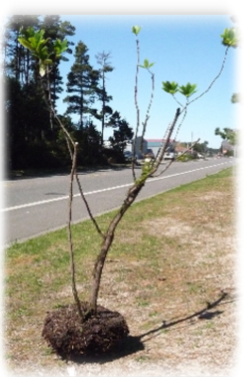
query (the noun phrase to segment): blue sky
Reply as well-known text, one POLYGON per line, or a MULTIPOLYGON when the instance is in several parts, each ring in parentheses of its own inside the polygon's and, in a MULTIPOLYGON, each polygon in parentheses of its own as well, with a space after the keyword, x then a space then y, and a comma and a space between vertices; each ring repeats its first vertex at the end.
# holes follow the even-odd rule
MULTIPOLYGON (((225 48, 221 43, 220 35, 226 27, 234 26, 229 16, 195 15, 160 16, 136 15, 115 15, 109 16, 83 15, 63 15, 61 19, 69 21, 76 29, 75 35, 71 39, 76 45, 80 40, 88 46, 91 66, 98 68, 95 55, 103 51, 111 53, 111 63, 114 68, 114 72, 107 74, 107 92, 114 97, 110 104, 113 110, 118 110, 123 118, 127 120, 131 127, 135 128, 136 116, 134 101, 134 91, 136 64, 136 46, 135 37, 131 30, 133 25, 140 25, 142 29, 139 35, 141 63, 146 58, 155 63, 152 70, 155 75, 155 87, 154 98, 147 129, 146 138, 162 138, 167 126, 172 120, 178 106, 171 96, 162 91, 162 81, 177 81, 181 86, 189 82, 197 84, 198 92, 192 97, 197 96, 206 90, 219 71, 224 57, 225 48)), ((190 106, 187 117, 178 135, 177 139, 181 141, 195 140, 201 137, 201 142, 207 140, 211 148, 219 148, 221 138, 213 134, 216 127, 237 127, 236 115, 238 104, 231 104, 232 93, 239 90, 236 78, 237 50, 232 48, 229 52, 224 70, 221 76, 208 93, 190 106)), ((141 114, 141 123, 144 120, 151 92, 151 84, 150 77, 147 71, 141 69, 139 76, 139 94, 138 98, 141 114)), ((69 57, 69 62, 61 63, 61 73, 66 84, 68 73, 74 61, 74 57, 69 57)), ((67 95, 64 91, 58 104, 58 111, 62 114, 66 109, 66 105, 62 100, 67 95)), ((112 130, 108 127, 105 132, 105 138, 111 135, 112 130)), ((184 104, 186 99, 179 94, 178 100, 184 104)))

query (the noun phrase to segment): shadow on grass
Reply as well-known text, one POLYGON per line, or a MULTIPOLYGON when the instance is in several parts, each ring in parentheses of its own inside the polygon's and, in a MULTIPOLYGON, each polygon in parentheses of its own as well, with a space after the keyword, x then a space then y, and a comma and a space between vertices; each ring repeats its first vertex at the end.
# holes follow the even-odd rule
POLYGON ((214 311, 210 311, 217 307, 222 301, 228 297, 228 293, 222 291, 220 297, 215 301, 211 303, 207 303, 206 307, 188 316, 169 322, 163 321, 161 326, 157 327, 137 336, 128 336, 120 342, 114 350, 102 356, 94 357, 82 357, 72 358, 72 361, 79 363, 99 363, 101 364, 134 354, 145 349, 144 342, 154 337, 157 337, 162 330, 168 329, 178 324, 184 323, 191 320, 195 318, 202 320, 209 320, 223 313, 223 311, 216 310, 214 311), (147 340, 143 338, 150 336, 147 340), (143 343, 142 339, 144 339, 143 343))

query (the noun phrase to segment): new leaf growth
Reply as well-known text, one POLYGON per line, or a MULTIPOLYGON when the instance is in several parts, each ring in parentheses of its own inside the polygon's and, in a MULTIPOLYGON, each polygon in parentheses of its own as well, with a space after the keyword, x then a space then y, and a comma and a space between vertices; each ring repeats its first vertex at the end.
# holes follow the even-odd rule
POLYGON ((51 65, 53 65, 55 60, 61 57, 61 55, 67 48, 67 40, 62 41, 58 39, 54 42, 51 48, 48 47, 48 43, 50 42, 50 38, 45 39, 44 36, 45 30, 34 31, 33 27, 29 27, 25 30, 21 29, 21 34, 18 40, 22 45, 31 51, 34 56, 38 58, 39 66, 39 72, 40 76, 44 76, 46 72, 46 68, 51 65))
POLYGON ((237 47, 238 43, 238 39, 237 32, 235 28, 229 28, 231 29, 226 28, 221 36, 222 40, 222 44, 229 47, 237 47))

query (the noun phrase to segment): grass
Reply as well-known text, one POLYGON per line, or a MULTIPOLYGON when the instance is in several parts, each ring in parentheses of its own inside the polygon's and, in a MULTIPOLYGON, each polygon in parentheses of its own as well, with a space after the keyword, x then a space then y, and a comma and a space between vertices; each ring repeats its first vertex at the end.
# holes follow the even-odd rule
MULTIPOLYGON (((235 228, 234 223, 234 173, 230 168, 204 179, 175 189, 147 200, 135 204, 124 217, 117 231, 114 243, 108 257, 101 283, 99 303, 113 310, 119 311, 126 317, 132 335, 139 335, 160 326, 163 319, 170 323, 178 319, 182 322, 187 317, 205 307, 206 303, 216 301, 223 289, 232 297, 234 289, 235 250, 234 245, 235 228)), ((41 337, 42 327, 46 312, 73 301, 70 285, 70 272, 67 233, 65 229, 41 236, 23 243, 16 243, 5 251, 5 284, 6 360, 12 369, 18 370, 22 364, 37 364, 49 368, 55 365, 63 366, 63 362, 56 360, 41 337)), ((164 348, 172 347, 171 356, 178 361, 187 349, 192 351, 186 358, 192 360, 198 358, 193 353, 194 345, 199 344, 200 332, 206 341, 204 348, 213 348, 215 352, 220 351, 219 363, 226 362, 232 356, 222 353, 222 345, 229 320, 233 313, 231 305, 226 314, 226 318, 219 314, 219 321, 215 317, 204 324, 205 320, 186 321, 187 326, 174 333, 170 331, 178 328, 178 323, 171 328, 161 329, 156 338, 144 341, 151 351, 147 359, 159 361, 164 354, 164 348)), ((81 299, 87 299, 90 287, 90 278, 95 258, 100 246, 100 240, 89 220, 73 226, 74 241, 78 288, 81 299)), ((104 230, 114 212, 98 217, 99 224, 104 230)), ((146 355, 144 351, 138 351, 133 358, 137 361, 144 361, 146 355)), ((233 336, 229 333, 229 343, 235 342, 233 336)))

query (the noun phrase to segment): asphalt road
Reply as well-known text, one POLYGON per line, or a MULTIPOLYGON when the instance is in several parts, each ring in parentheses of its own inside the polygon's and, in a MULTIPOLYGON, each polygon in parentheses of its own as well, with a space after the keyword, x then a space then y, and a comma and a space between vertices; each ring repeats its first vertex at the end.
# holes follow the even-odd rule
MULTIPOLYGON (((4 244, 9 245, 15 242, 20 242, 34 237, 66 226, 67 220, 69 181, 68 175, 56 175, 47 177, 10 180, 4 182, 4 208, 2 208, 5 227, 4 232, 4 244)), ((79 175, 83 189, 94 216, 107 212, 120 206, 132 182, 132 173, 130 168, 110 170, 103 170, 92 172, 82 173, 79 175)), ((235 159, 230 159, 222 158, 196 161, 184 163, 174 162, 166 172, 161 177, 149 179, 139 195, 137 201, 147 198, 181 185, 187 183, 200 179, 235 164, 235 159)), ((79 194, 78 188, 75 186, 75 195, 73 209, 73 219, 74 223, 89 218, 79 194)), ((136 170, 140 173, 140 167, 136 170)))

